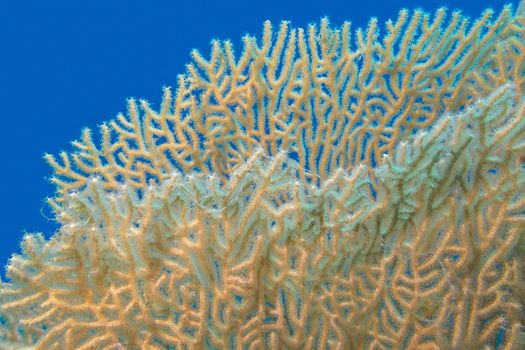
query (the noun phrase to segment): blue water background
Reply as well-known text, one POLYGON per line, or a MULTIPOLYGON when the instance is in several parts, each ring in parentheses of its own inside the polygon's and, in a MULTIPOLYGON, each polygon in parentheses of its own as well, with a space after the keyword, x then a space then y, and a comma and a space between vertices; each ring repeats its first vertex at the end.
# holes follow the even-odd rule
POLYGON ((0 184, 0 265, 5 265, 11 253, 19 251, 18 246, 24 232, 42 232, 49 238, 57 228, 43 199, 53 194, 54 188, 46 179, 52 172, 42 158, 44 152, 56 154, 62 150, 71 150, 70 141, 79 138, 82 127, 94 128, 125 110, 127 97, 146 98, 157 108, 159 104, 163 86, 175 86, 177 74, 183 73, 190 58, 191 49, 196 48, 207 57, 210 51, 210 41, 215 38, 232 40, 238 54, 242 48, 240 38, 247 33, 260 35, 264 19, 269 19, 276 25, 283 20, 290 20, 293 26, 305 26, 327 15, 336 27, 346 20, 352 20, 352 28, 365 27, 370 17, 378 17, 380 24, 389 18, 396 18, 400 8, 421 8, 431 13, 444 5, 451 10, 460 8, 467 16, 478 17, 486 7, 492 7, 498 12, 507 1, 495 0, 456 0, 442 1, 432 0, 332 1, 328 0, 204 1, 131 0, 121 1, 46 1, 0 0, 0 184))

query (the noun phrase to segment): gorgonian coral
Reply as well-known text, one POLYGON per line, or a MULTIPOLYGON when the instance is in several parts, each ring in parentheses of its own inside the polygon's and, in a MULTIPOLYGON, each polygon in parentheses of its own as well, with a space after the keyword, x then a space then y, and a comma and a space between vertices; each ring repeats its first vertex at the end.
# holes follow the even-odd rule
POLYGON ((12 257, 6 272, 10 280, 0 285, 1 348, 70 349, 381 349, 409 348, 474 349, 489 347, 516 349, 524 342, 525 168, 524 36, 523 17, 507 7, 494 19, 488 10, 472 25, 457 12, 446 23, 444 9, 432 16, 419 12, 402 11, 396 22, 386 22, 387 34, 380 40, 375 20, 352 40, 349 22, 334 30, 326 20, 305 30, 291 29, 286 22, 275 35, 266 23, 261 44, 247 36, 243 53, 236 60, 229 42, 215 42, 209 61, 195 52, 186 74, 181 76, 175 96, 167 89, 159 112, 141 102, 143 114, 131 99, 128 118, 122 115, 101 127, 102 141, 98 147, 87 129, 72 154, 61 153, 61 160, 45 156, 55 170, 56 196, 49 200, 62 227, 49 241, 36 234, 24 237, 22 254, 12 257))

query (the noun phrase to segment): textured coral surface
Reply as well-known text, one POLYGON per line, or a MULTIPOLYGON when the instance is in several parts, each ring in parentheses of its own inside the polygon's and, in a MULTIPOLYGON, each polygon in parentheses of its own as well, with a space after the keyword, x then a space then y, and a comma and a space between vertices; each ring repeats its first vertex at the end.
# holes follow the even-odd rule
POLYGON ((332 29, 326 19, 306 29, 294 29, 284 22, 275 34, 266 22, 261 42, 248 35, 241 56, 235 58, 230 42, 215 42, 209 61, 195 52, 187 73, 180 77, 175 95, 167 88, 159 111, 152 110, 145 101, 129 101, 129 113, 102 125, 100 144, 86 128, 71 153, 45 157, 53 168, 57 192, 49 201, 62 227, 49 241, 39 234, 25 235, 22 254, 13 256, 7 268, 8 280, 0 283, 0 349, 519 349, 525 342, 525 32, 522 11, 505 8, 497 16, 488 11, 471 24, 458 13, 402 11, 396 21, 387 22, 382 36, 375 21, 352 34, 349 23, 332 29))

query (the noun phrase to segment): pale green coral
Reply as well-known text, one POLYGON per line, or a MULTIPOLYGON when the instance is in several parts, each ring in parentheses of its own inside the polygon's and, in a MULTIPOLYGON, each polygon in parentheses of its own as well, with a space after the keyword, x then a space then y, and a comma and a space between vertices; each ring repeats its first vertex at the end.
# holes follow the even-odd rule
POLYGON ((475 24, 488 30, 485 34, 466 31, 462 17, 455 14, 449 27, 441 28, 443 12, 439 10, 433 23, 419 11, 410 20, 404 11, 381 45, 375 38, 375 23, 371 22, 367 41, 357 34, 358 49, 346 52, 348 25, 335 32, 323 21, 319 32, 310 27, 307 44, 304 31, 282 29, 272 45, 268 27, 261 47, 248 37, 245 52, 235 65, 230 59, 229 43, 215 50, 209 63, 194 55, 199 68, 208 67, 206 81, 193 65, 182 81, 173 104, 168 90, 159 114, 145 105, 144 117, 132 105, 130 116, 103 128, 103 146, 98 150, 87 131, 77 154, 63 155, 64 167, 51 159, 59 188, 55 210, 62 227, 48 242, 40 235, 25 235, 22 254, 12 257, 6 272, 11 281, 0 284, 0 348, 7 349, 447 349, 518 348, 525 342, 525 268, 525 107, 522 69, 496 70, 496 62, 510 62, 523 68, 522 55, 500 57, 505 48, 498 43, 512 43, 519 54, 523 48, 521 23, 508 8, 492 23, 487 14, 475 24), (399 135, 387 139, 385 148, 351 148, 347 161, 335 166, 323 147, 332 147, 335 155, 340 144, 370 135, 379 144, 386 129, 377 130, 375 122, 388 121, 390 117, 401 118, 399 135), (386 85, 379 77, 387 71, 392 82, 398 72, 407 79, 391 94, 403 102, 389 101, 384 115, 376 111, 375 89, 386 85), (328 98, 325 88, 357 92, 357 105, 328 98), (406 26, 399 53, 388 52, 402 25, 406 26), (343 133, 342 119, 363 118, 360 125, 343 133), (253 121, 265 114, 275 123, 268 131, 253 121), (427 28, 426 41, 417 41, 405 32, 427 28), (462 77, 441 87, 437 82, 452 71, 462 77), (287 54, 278 78, 274 65, 282 50, 287 54), (290 107, 272 99, 278 95, 295 99, 290 107), (314 118, 318 118, 318 134, 307 134, 314 118), (422 114, 426 119, 422 124, 411 124, 408 119, 422 114), (337 79, 357 79, 343 90, 337 79), (445 49, 451 42, 464 43, 464 48, 445 49), (345 136, 337 142, 328 138, 334 133, 345 136), (423 104, 430 102, 435 110, 424 112, 423 104), (295 49, 303 50, 296 62, 292 58, 295 49), (333 102, 347 109, 332 112, 333 102), (429 58, 445 50, 444 59, 429 58), (334 77, 331 68, 348 78, 334 77), (363 159, 350 161, 354 151, 363 159), (198 133, 207 133, 200 146, 198 133), (351 59, 331 60, 335 54, 351 59), (367 154, 377 154, 375 165, 367 154), (112 129, 118 140, 111 141, 112 129))

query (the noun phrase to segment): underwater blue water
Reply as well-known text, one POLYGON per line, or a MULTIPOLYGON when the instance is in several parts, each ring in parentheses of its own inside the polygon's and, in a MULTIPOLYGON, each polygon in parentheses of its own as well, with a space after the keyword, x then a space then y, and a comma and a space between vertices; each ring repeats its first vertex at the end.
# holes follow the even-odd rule
POLYGON ((460 9, 469 16, 477 18, 486 7, 492 7, 498 12, 507 1, 499 0, 466 0, 332 1, 328 0, 204 1, 131 0, 75 2, 62 0, 38 1, 0 1, 0 149, 2 151, 0 173, 0 265, 4 266, 12 252, 18 251, 18 245, 24 232, 43 232, 48 238, 58 228, 43 199, 53 194, 54 188, 45 180, 52 172, 42 158, 44 152, 56 154, 60 151, 70 149, 70 141, 79 137, 82 127, 87 126, 92 128, 126 110, 126 97, 146 98, 156 107, 160 101, 163 86, 175 86, 177 74, 183 73, 190 57, 190 50, 196 48, 207 57, 211 38, 231 39, 239 53, 241 37, 246 33, 261 34, 263 21, 269 19, 276 25, 282 20, 291 20, 293 26, 305 26, 327 15, 336 27, 346 20, 351 20, 354 28, 365 26, 371 16, 377 16, 380 24, 388 18, 396 18, 400 8, 421 8, 430 13, 443 6, 453 9, 460 9))

